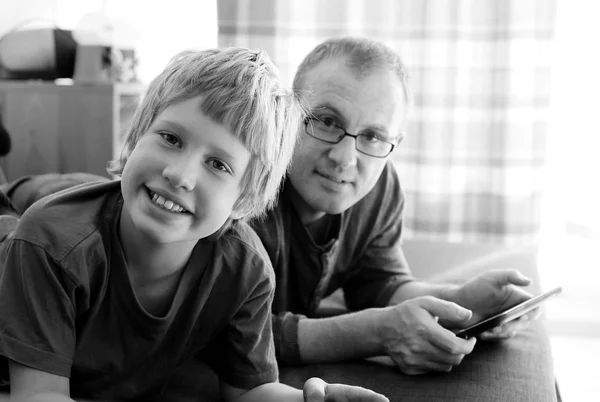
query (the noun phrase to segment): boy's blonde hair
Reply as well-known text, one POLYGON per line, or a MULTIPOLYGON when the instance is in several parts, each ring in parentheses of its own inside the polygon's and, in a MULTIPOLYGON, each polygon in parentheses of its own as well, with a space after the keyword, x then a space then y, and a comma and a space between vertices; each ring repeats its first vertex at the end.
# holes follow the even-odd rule
POLYGON ((120 176, 129 157, 140 138, 149 128, 157 116, 170 105, 202 95, 198 110, 226 128, 244 144, 252 155, 241 182, 240 196, 234 205, 234 210, 245 215, 246 219, 259 216, 272 207, 292 156, 299 126, 304 116, 304 111, 292 91, 284 88, 278 77, 277 69, 264 51, 235 47, 197 51, 185 51, 177 54, 150 84, 132 119, 120 157, 110 162, 108 169, 109 173, 120 176))

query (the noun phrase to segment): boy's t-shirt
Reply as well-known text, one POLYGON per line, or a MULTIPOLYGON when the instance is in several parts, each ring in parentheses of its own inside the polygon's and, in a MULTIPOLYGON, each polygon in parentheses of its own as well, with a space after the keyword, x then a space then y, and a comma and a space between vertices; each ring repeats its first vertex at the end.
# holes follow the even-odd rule
POLYGON ((244 223, 237 224, 217 240, 201 240, 190 258, 168 312, 162 317, 151 316, 141 305, 135 295, 128 273, 118 234, 118 225, 123 204, 119 181, 84 184, 48 197, 33 205, 23 216, 8 248, 6 263, 0 260, 0 354, 30 367, 70 378, 71 396, 128 399, 158 394, 177 367, 194 357, 202 359, 214 370, 222 381, 239 388, 251 388, 262 383, 276 381, 278 375, 273 346, 270 315, 274 284, 274 278, 268 257, 255 233, 244 223))

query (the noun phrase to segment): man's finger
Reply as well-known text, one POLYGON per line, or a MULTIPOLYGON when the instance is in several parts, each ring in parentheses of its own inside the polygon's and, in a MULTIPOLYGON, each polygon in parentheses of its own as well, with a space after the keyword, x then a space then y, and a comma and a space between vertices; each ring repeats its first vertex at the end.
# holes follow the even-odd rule
POLYGON ((455 303, 433 297, 428 296, 419 298, 419 305, 431 314, 439 319, 453 323, 458 322, 465 321, 471 318, 472 314, 471 310, 465 308, 455 303))

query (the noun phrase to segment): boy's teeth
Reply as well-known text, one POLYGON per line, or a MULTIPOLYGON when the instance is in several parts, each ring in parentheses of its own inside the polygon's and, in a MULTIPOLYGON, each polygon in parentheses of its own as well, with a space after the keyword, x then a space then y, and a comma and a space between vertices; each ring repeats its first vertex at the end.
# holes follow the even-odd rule
POLYGON ((151 201, 167 210, 174 212, 183 212, 184 208, 182 207, 170 200, 168 200, 161 196, 155 193, 152 193, 151 201))

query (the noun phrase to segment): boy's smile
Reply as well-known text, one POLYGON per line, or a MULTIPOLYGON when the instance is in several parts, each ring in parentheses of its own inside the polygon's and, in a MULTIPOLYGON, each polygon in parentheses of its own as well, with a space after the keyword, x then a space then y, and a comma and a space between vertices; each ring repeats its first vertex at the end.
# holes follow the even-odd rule
POLYGON ((152 202, 164 210, 169 211, 175 213, 191 213, 189 210, 182 206, 180 202, 169 199, 169 195, 164 196, 155 191, 148 189, 148 194, 152 202))
POLYGON ((239 139, 234 136, 225 126, 217 123, 200 111, 202 98, 198 96, 170 106, 157 116, 147 132, 143 134, 126 163, 122 177, 122 189, 124 201, 122 230, 131 231, 132 235, 148 237, 147 241, 154 243, 187 242, 193 243, 214 233, 230 218, 239 218, 233 208, 240 194, 240 183, 250 159, 250 153, 239 139))

